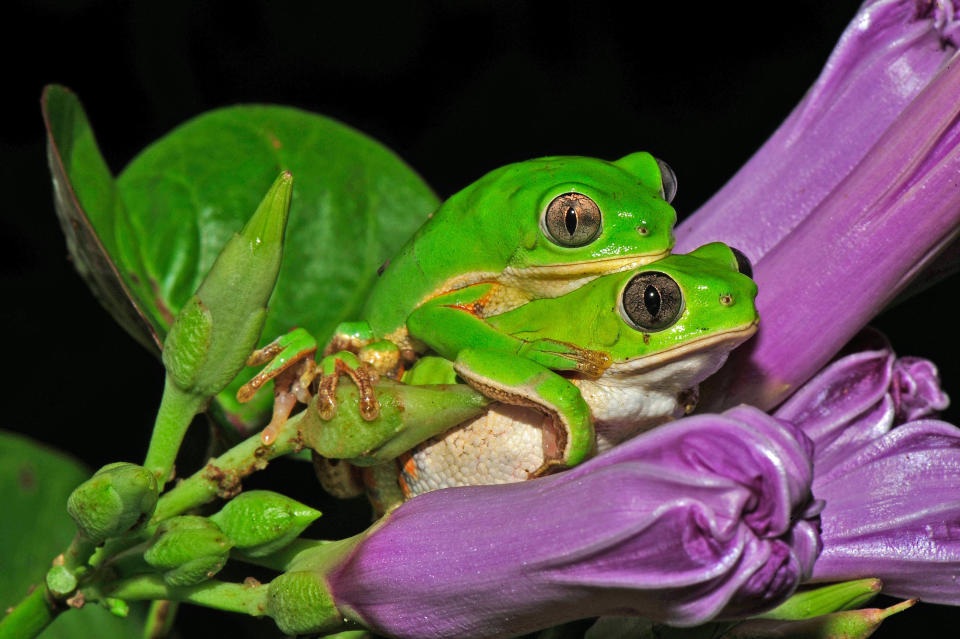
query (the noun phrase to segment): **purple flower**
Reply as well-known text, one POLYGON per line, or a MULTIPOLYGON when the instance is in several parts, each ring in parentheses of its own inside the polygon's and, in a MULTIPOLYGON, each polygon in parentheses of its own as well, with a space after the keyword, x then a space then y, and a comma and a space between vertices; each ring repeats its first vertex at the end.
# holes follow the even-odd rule
POLYGON ((646 434, 563 474, 517 484, 449 489, 421 495, 394 511, 381 526, 376 526, 345 561, 327 577, 339 610, 378 632, 401 637, 496 637, 517 635, 568 620, 603 614, 639 615, 678 625, 693 625, 716 617, 740 616, 766 609, 785 599, 808 574, 819 551, 816 516, 821 505, 809 496, 812 445, 792 426, 747 406, 723 414, 691 417, 646 434))
POLYGON ((757 154, 715 197, 677 229, 680 250, 718 239, 741 249, 754 261, 761 326, 752 343, 734 353, 705 397, 713 408, 744 403, 772 409, 814 374, 955 237, 960 220, 960 148, 960 63, 954 55, 958 30, 951 2, 882 1, 866 3, 843 35, 826 68, 802 103, 757 154))
POLYGON ((930 362, 917 358, 897 359, 887 344, 878 347, 841 358, 816 376, 777 411, 776 416, 799 425, 815 444, 813 494, 826 502, 822 515, 823 552, 815 565, 814 578, 823 582, 878 576, 889 594, 960 606, 960 430, 949 424, 933 420, 913 421, 899 426, 900 417, 928 416, 935 409, 946 408, 947 398, 940 390, 935 368, 930 362))
POLYGON ((891 391, 896 418, 900 422, 914 421, 946 409, 949 403, 949 399, 939 386, 937 367, 929 360, 913 357, 905 357, 895 360, 891 391))
POLYGON ((823 516, 824 551, 815 567, 814 579, 824 581, 838 581, 868 575, 881 578, 886 593, 898 596, 919 598, 930 602, 960 605, 960 443, 960 429, 944 422, 921 420, 902 425, 861 449, 814 482, 815 493, 827 501, 823 516))

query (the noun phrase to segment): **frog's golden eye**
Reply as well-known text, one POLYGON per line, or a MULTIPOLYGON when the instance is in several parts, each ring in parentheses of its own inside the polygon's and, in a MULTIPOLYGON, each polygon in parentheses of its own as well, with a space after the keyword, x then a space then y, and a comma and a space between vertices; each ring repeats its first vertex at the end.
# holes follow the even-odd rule
POLYGON ((668 203, 672 202, 677 192, 677 180, 676 175, 670 166, 662 160, 655 158, 661 174, 661 186, 660 193, 664 200, 668 203))
POLYGON ((599 207, 592 199, 581 193, 570 192, 558 196, 549 203, 543 215, 542 224, 545 233, 552 242, 562 247, 579 247, 588 244, 598 236, 602 227, 602 219, 599 207))
POLYGON ((684 302, 681 290, 677 284, 670 276, 658 271, 647 271, 634 276, 625 287, 621 297, 621 313, 624 319, 636 329, 646 332, 656 332, 667 328, 675 323, 682 313, 684 302))

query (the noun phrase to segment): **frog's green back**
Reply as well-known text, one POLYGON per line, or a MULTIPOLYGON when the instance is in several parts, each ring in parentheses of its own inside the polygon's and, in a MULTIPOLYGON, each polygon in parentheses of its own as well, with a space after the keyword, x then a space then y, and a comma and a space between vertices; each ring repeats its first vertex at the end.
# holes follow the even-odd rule
POLYGON ((497 278, 504 270, 555 265, 591 264, 606 259, 659 254, 672 248, 675 212, 663 198, 660 169, 656 160, 647 153, 635 153, 614 162, 582 157, 548 157, 507 165, 490 173, 448 199, 387 264, 368 299, 363 315, 377 336, 385 336, 402 327, 411 311, 435 294, 467 284, 497 278), (602 229, 593 241, 581 247, 561 247, 546 238, 540 221, 545 208, 556 196, 572 192, 585 194, 595 201, 602 214, 602 229))

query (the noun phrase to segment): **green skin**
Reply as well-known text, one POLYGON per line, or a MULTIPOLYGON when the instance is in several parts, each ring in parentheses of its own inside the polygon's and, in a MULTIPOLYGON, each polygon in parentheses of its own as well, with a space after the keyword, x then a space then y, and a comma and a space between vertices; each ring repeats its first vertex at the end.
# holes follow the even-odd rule
POLYGON ((555 270, 557 266, 570 267, 579 274, 598 275, 625 268, 626 257, 641 265, 663 256, 673 247, 672 229, 677 217, 672 207, 663 199, 660 168, 653 157, 641 151, 612 162, 582 157, 549 157, 517 163, 497 169, 449 198, 400 250, 382 272, 367 301, 363 315, 376 337, 388 337, 404 326, 410 313, 444 291, 498 278, 508 269, 522 269, 510 283, 535 298, 556 296, 538 288, 538 280, 558 281, 569 277, 555 270), (562 247, 551 241, 540 222, 545 210, 554 197, 571 191, 587 195, 598 205, 602 216, 601 234, 582 247, 562 247))
MULTIPOLYGON (((601 277, 562 297, 537 300, 506 313, 484 319, 482 333, 477 333, 470 347, 463 349, 439 339, 426 342, 439 354, 453 361, 456 373, 484 393, 506 403, 535 406, 553 416, 559 436, 561 455, 552 465, 573 466, 590 454, 595 442, 590 408, 572 381, 553 371, 582 371, 582 361, 604 362, 603 367, 610 371, 663 365, 701 348, 708 349, 722 343, 724 336, 741 340, 752 334, 758 318, 754 302, 757 286, 750 278, 738 272, 736 259, 727 245, 713 242, 685 255, 670 255, 647 267, 601 277), (626 286, 634 276, 653 270, 670 276, 679 286, 684 300, 682 312, 672 324, 658 331, 642 331, 625 317, 621 300, 626 286)), ((438 304, 418 308, 409 319, 411 329, 423 334, 444 332, 430 330, 432 324, 442 322, 456 333, 455 319, 472 320, 462 308, 468 307, 474 296, 485 294, 481 286, 438 297, 438 304), (457 313, 440 313, 439 304, 457 309, 457 313)), ((425 384, 445 375, 443 366, 426 373, 415 367, 405 381, 425 384)))
MULTIPOLYGON (((448 199, 385 266, 364 307, 364 321, 340 324, 332 343, 356 346, 387 339, 407 351, 423 352, 423 344, 440 340, 467 348, 490 329, 482 320, 489 315, 504 312, 535 299, 560 296, 599 276, 635 267, 664 257, 672 247, 676 213, 664 199, 664 177, 656 158, 639 151, 612 162, 584 157, 548 157, 512 164, 495 170, 448 199), (548 206, 559 194, 576 193, 588 196, 600 208, 601 230, 592 240, 579 247, 562 246, 553 241, 543 221, 548 206), (451 290, 484 291, 486 312, 477 310, 467 322, 457 310, 452 310, 438 298, 451 290), (451 315, 451 322, 435 321, 416 330, 408 328, 407 319, 415 309, 433 307, 439 315, 451 315)), ((242 391, 249 398, 259 385, 317 349, 315 338, 298 328, 275 342, 276 356, 262 371, 255 387, 242 391)), ((321 360, 319 370, 325 376, 356 370, 359 363, 342 350, 321 360)))

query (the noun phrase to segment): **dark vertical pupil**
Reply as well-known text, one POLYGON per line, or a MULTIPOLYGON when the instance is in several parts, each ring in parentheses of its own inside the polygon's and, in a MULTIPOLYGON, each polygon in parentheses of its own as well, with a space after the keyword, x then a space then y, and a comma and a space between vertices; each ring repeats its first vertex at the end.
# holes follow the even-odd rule
POLYGON ((575 207, 571 206, 566 210, 565 221, 565 225, 568 233, 572 236, 576 230, 578 221, 575 207))
POLYGON ((661 295, 657 288, 652 285, 648 285, 644 292, 644 304, 647 311, 652 317, 656 318, 661 308, 661 295))

